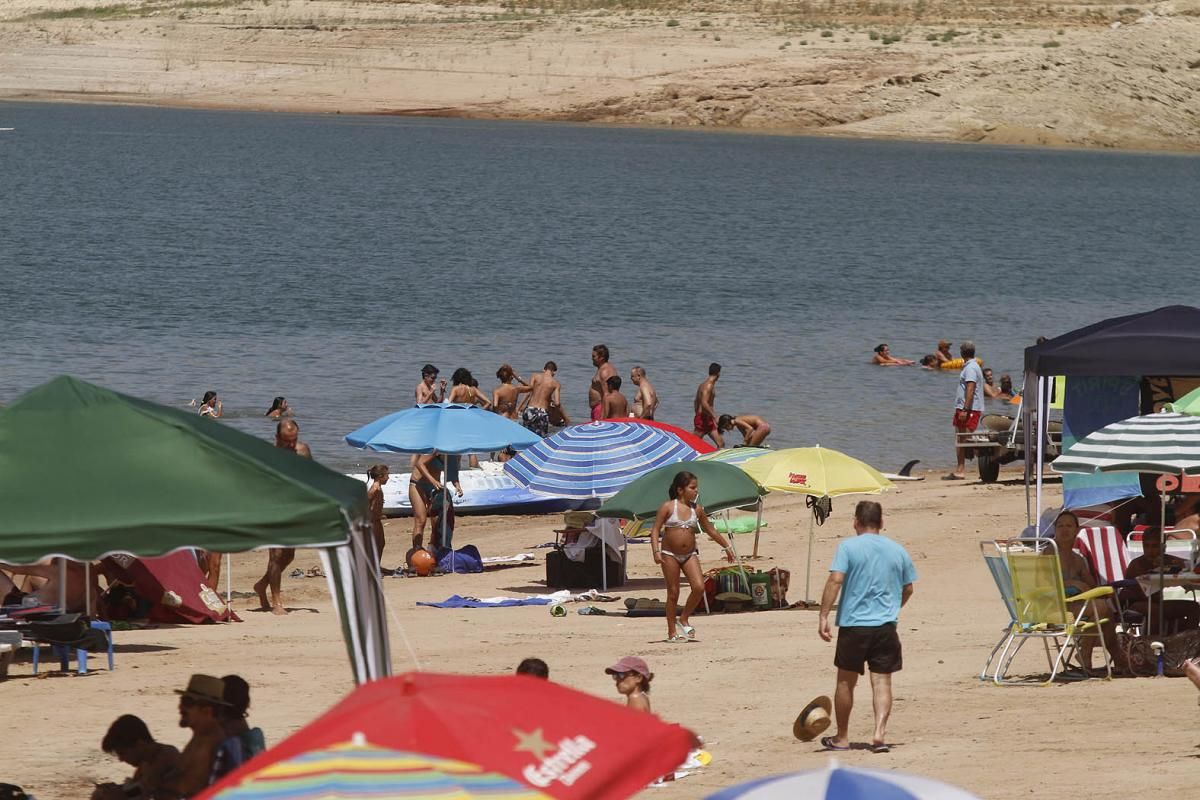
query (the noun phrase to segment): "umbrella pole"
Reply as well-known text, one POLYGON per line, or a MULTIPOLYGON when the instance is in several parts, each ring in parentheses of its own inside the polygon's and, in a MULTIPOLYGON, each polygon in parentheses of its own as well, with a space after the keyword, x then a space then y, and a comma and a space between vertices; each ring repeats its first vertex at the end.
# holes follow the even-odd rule
MULTIPOLYGON (((231 554, 226 553, 224 556, 226 577, 226 602, 227 606, 231 604, 232 582, 232 563, 231 554)), ((216 590, 219 591, 218 587, 212 587, 216 590)))
POLYGON ((763 508, 763 502, 760 496, 757 506, 757 513, 755 533, 753 552, 751 558, 756 560, 759 556, 758 550, 759 544, 759 540, 762 520, 763 508))
POLYGON ((90 573, 90 562, 85 562, 84 574, 85 608, 85 616, 90 617, 91 615, 91 597, 90 582, 91 578, 90 573))
POLYGON ((65 558, 59 558, 59 608, 61 613, 67 613, 67 596, 66 592, 67 576, 67 564, 65 558))
POLYGON ((810 590, 811 578, 811 566, 813 547, 815 536, 815 525, 813 516, 810 514, 810 527, 806 566, 805 603, 805 608, 812 605, 810 590))

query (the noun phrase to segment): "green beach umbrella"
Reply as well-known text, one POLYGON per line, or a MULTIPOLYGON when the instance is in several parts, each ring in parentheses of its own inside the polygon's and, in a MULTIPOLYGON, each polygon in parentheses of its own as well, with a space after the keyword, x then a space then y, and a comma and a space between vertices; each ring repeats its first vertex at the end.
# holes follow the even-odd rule
POLYGON ((1174 402, 1166 404, 1163 408, 1164 411, 1180 413, 1195 416, 1200 416, 1200 388, 1197 388, 1174 402))
POLYGON ((320 547, 358 681, 391 674, 382 598, 366 572, 376 567, 367 546, 365 486, 360 482, 215 420, 124 395, 65 375, 36 388, 0 412, 0 562, 27 564, 52 556, 88 562, 116 552, 151 558, 189 547, 228 553, 271 547, 320 547))
POLYGON ((687 471, 696 475, 699 482, 701 503, 707 512, 714 513, 725 509, 758 504, 759 498, 768 492, 741 469, 730 464, 714 461, 693 461, 682 464, 671 464, 652 470, 631 483, 602 505, 596 514, 601 517, 629 519, 643 519, 653 517, 663 502, 668 499, 668 490, 677 473, 687 471))

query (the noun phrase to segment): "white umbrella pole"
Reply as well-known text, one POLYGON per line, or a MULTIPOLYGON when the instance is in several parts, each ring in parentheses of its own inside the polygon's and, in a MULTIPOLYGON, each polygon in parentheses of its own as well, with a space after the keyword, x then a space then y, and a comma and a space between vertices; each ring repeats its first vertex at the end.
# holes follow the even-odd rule
POLYGON ((89 617, 91 616, 91 599, 90 582, 91 578, 90 573, 90 562, 84 562, 84 580, 85 602, 85 615, 89 617))
POLYGON ((59 608, 61 613, 66 613, 67 609, 67 595, 66 591, 67 581, 67 564, 65 558, 59 558, 59 608))
MULTIPOLYGON (((232 585, 232 563, 231 554, 226 553, 224 556, 225 561, 226 583, 226 604, 230 605, 231 601, 232 585)), ((219 587, 213 587, 214 591, 219 591, 219 587)))
POLYGON ((758 551, 763 509, 763 501, 760 496, 757 506, 757 513, 755 533, 753 552, 751 558, 756 560, 759 556, 758 551))
MULTIPOLYGON (((1037 528, 1037 537, 1041 538, 1042 534, 1041 527, 1043 476, 1043 441, 1044 421, 1048 416, 1048 411, 1045 407, 1045 380, 1044 376, 1039 376, 1037 389, 1036 426, 1036 454, 1035 471, 1036 479, 1035 502, 1035 517, 1037 528)), ((1026 439, 1026 450, 1028 451, 1029 432, 1027 430, 1026 439)))
POLYGON ((805 601, 806 608, 811 605, 810 585, 811 581, 811 567, 813 547, 815 536, 815 524, 813 516, 810 513, 810 527, 806 568, 805 601))

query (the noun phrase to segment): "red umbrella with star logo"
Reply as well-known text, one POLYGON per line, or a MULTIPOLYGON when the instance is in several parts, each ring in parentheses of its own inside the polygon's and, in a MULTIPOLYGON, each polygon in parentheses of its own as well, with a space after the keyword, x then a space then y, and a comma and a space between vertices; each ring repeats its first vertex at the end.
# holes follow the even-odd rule
POLYGON ((526 676, 473 676, 414 672, 361 685, 329 711, 198 796, 202 800, 240 783, 269 764, 365 735, 374 746, 462 761, 514 779, 558 800, 618 800, 639 792, 658 777, 683 763, 697 739, 691 732, 647 714, 551 682, 526 676))

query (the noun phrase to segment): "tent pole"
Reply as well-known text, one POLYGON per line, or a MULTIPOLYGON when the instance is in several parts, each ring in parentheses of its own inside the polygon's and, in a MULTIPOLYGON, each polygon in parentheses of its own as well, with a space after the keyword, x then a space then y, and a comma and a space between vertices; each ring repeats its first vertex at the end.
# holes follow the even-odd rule
POLYGON ((59 558, 59 607, 61 613, 67 613, 67 596, 66 592, 67 580, 67 564, 65 558, 59 558))
MULTIPOLYGON (((1041 538, 1041 519, 1043 499, 1043 433, 1048 411, 1045 407, 1045 380, 1044 376, 1039 376, 1037 387, 1038 396, 1036 430, 1036 457, 1035 468, 1036 472, 1035 509, 1035 518, 1037 526, 1037 538, 1041 538)), ((1028 450, 1028 433, 1026 438, 1028 450)))
MULTIPOLYGON (((1023 445, 1025 452, 1023 473, 1027 516, 1027 525, 1032 525, 1034 517, 1032 512, 1031 491, 1032 466, 1029 459, 1029 433, 1031 429, 1032 413, 1027 388, 1035 383, 1036 375, 1032 372, 1026 372, 1025 379, 1022 387, 1020 404, 1018 410, 1019 426, 1025 433, 1023 445)), ((1010 447, 1015 447, 1015 441, 1016 431, 1014 431, 1013 439, 1010 443, 1010 447)))
POLYGON ((756 560, 759 556, 758 550, 759 544, 759 539, 761 527, 763 510, 763 501, 761 495, 758 500, 757 509, 757 513, 754 544, 753 551, 751 558, 756 560))

